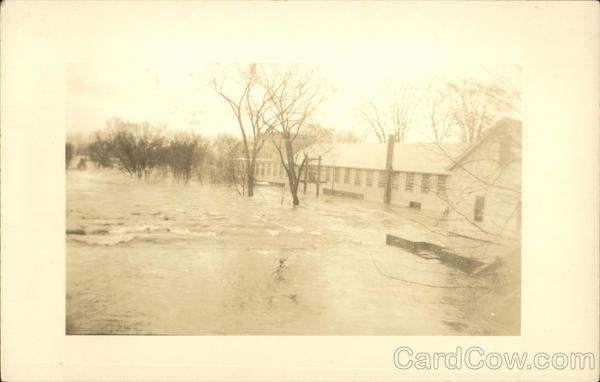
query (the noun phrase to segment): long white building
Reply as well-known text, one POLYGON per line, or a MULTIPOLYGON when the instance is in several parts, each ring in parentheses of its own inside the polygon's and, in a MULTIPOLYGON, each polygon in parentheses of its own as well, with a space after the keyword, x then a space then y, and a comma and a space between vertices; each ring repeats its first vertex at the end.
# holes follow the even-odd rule
MULTIPOLYGON (((472 236, 483 237, 500 233, 520 234, 521 144, 521 122, 513 119, 504 118, 491 128, 476 142, 471 144, 457 143, 395 143, 391 160, 390 183, 390 204, 437 212, 457 226, 455 230, 472 236)), ((384 202, 387 183, 387 145, 383 143, 354 143, 346 144, 320 145, 307 150, 310 161, 307 173, 309 183, 316 183, 318 179, 322 193, 384 202), (317 157, 321 155, 321 166, 317 166, 317 157)), ((278 156, 257 161, 257 181, 283 185, 288 181, 278 156)))

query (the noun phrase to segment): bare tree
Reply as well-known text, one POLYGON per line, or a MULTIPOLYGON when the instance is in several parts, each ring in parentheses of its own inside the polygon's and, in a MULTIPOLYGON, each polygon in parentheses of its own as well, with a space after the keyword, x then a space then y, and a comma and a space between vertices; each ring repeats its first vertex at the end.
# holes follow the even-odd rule
POLYGON ((243 152, 245 158, 247 189, 247 193, 248 197, 252 197, 254 193, 254 184, 256 161, 257 156, 271 133, 271 128, 266 117, 269 107, 270 100, 263 88, 259 86, 258 79, 257 64, 250 64, 246 67, 237 69, 237 74, 238 96, 231 95, 234 91, 229 91, 230 95, 227 95, 224 87, 226 79, 226 75, 224 70, 222 70, 222 77, 219 81, 215 75, 211 81, 215 91, 219 95, 227 102, 236 118, 242 136, 243 152))
POLYGON ((112 168, 113 164, 111 156, 112 156, 112 147, 107 135, 107 131, 96 131, 93 138, 92 142, 88 144, 87 151, 89 155, 90 160, 94 163, 97 168, 112 168))
POLYGON ((227 133, 221 133, 213 140, 213 151, 214 157, 213 170, 211 177, 213 183, 223 183, 227 185, 234 185, 236 190, 240 196, 244 196, 247 179, 247 173, 244 164, 237 160, 242 150, 242 141, 239 139, 227 133))
POLYGON ((397 86, 393 86, 389 82, 385 81, 383 91, 384 97, 379 100, 372 98, 363 104, 358 109, 358 114, 359 118, 368 124, 371 131, 381 143, 386 143, 388 135, 393 134, 398 142, 405 142, 416 114, 418 105, 418 93, 414 85, 407 83, 402 83, 397 86))
POLYGON ((140 123, 122 120, 118 117, 107 120, 105 130, 95 132, 93 142, 87 146, 90 157, 97 167, 112 168, 114 163, 120 171, 131 177, 149 180, 150 176, 162 178, 170 175, 174 181, 188 183, 194 174, 201 182, 207 160, 211 156, 209 140, 196 132, 176 131, 170 131, 163 125, 152 125, 146 122, 140 123))
POLYGON ((316 80, 314 70, 306 70, 302 65, 284 66, 273 65, 262 72, 261 80, 271 106, 269 113, 271 120, 264 122, 269 124, 273 130, 272 141, 279 154, 282 165, 286 173, 294 207, 300 204, 297 193, 302 171, 307 164, 307 156, 303 150, 313 142, 306 135, 302 133, 307 124, 308 119, 313 115, 318 107, 323 101, 331 87, 326 82, 316 80))
POLYGON ((199 134, 192 132, 171 132, 165 143, 158 152, 158 164, 171 172, 172 178, 176 181, 181 181, 186 184, 188 183, 194 173, 198 176, 198 180, 202 182, 202 174, 204 165, 208 150, 208 140, 199 134))
POLYGON ((366 140, 366 136, 362 135, 358 135, 354 130, 337 130, 332 128, 328 128, 317 122, 310 122, 312 123, 307 123, 302 132, 303 140, 308 143, 324 145, 338 143, 361 143, 366 140))
POLYGON ((380 111, 376 101, 370 100, 360 106, 358 110, 358 114, 360 118, 368 124, 370 129, 376 136, 379 142, 385 143, 387 141, 386 132, 386 126, 385 119, 380 111))
POLYGON ((333 139, 335 143, 361 143, 365 142, 366 138, 364 135, 358 135, 355 131, 351 130, 342 130, 340 131, 335 131, 333 139))
POLYGON ((498 82, 485 82, 467 78, 454 81, 444 82, 451 102, 451 110, 448 116, 457 130, 457 135, 462 142, 473 143, 480 137, 482 133, 494 124, 502 116, 516 112, 519 108, 520 94, 507 88, 498 82))
POLYGON ((159 154, 162 148, 164 141, 162 134, 167 127, 163 125, 151 125, 147 122, 137 123, 123 120, 119 118, 113 118, 106 121, 106 129, 108 130, 109 144, 111 147, 111 152, 118 160, 120 170, 132 177, 136 177, 140 179, 143 177, 147 178, 152 170, 159 164, 159 154))
POLYGON ((428 89, 427 104, 427 108, 426 113, 430 123, 435 142, 440 143, 450 137, 452 132, 454 123, 452 106, 448 87, 437 82, 430 85, 428 89))

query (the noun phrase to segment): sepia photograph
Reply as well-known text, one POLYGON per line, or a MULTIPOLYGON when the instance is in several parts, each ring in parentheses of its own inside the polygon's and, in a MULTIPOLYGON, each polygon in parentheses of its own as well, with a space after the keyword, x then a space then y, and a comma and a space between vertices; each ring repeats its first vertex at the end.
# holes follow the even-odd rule
POLYGON ((599 375, 600 163, 600 26, 597 3, 578 1, 162 1, 7 0, 0 5, 0 381, 596 381, 599 375))
POLYGON ((66 334, 271 335, 520 335, 521 288, 521 98, 519 66, 421 67, 398 65, 358 67, 351 64, 215 63, 193 68, 152 65, 97 66, 79 63, 67 66, 66 201, 66 334))

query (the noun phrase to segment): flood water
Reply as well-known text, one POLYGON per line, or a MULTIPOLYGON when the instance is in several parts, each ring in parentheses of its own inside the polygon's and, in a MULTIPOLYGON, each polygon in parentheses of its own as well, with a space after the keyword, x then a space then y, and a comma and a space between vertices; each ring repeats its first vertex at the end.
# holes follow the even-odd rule
POLYGON ((66 334, 133 334, 334 335, 452 335, 486 333, 486 323, 465 308, 477 293, 482 281, 432 260, 427 260, 385 244, 386 233, 411 224, 419 229, 406 215, 416 212, 385 208, 379 204, 328 196, 303 198, 299 208, 291 208, 290 197, 277 187, 258 187, 254 199, 240 197, 234 189, 197 184, 151 183, 129 179, 116 171, 70 170, 67 174, 67 230, 84 229, 85 235, 67 234, 66 334))

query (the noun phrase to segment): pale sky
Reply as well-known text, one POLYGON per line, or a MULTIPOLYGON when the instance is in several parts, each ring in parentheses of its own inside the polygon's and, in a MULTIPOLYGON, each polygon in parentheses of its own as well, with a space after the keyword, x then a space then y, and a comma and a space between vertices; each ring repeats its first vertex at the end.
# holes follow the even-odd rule
MULTIPOLYGON (((384 79, 421 80, 437 76, 445 78, 460 76, 486 77, 484 67, 498 73, 503 73, 520 84, 513 64, 520 64, 522 56, 522 30, 505 21, 516 17, 510 6, 477 5, 466 8, 467 15, 473 13, 469 23, 460 18, 447 17, 456 7, 450 4, 434 2, 417 3, 403 2, 328 2, 316 4, 312 2, 155 2, 79 2, 74 3, 60 2, 47 13, 47 19, 61 19, 59 30, 39 21, 35 26, 40 42, 48 33, 59 33, 61 45, 43 53, 51 57, 58 51, 65 52, 66 83, 66 132, 90 132, 103 127, 108 118, 117 116, 129 120, 168 124, 170 129, 193 129, 210 137, 222 131, 239 134, 237 123, 227 106, 206 83, 216 63, 277 62, 316 64, 321 66, 322 73, 339 90, 322 105, 317 121, 326 127, 354 130, 362 134, 367 127, 356 118, 355 108, 367 98, 379 94, 384 79), (490 31, 487 40, 477 40, 482 30, 490 31), (495 24, 480 17, 482 13, 494 16, 495 24)), ((415 123, 413 133, 427 128, 424 123, 415 123)))
MULTIPOLYGON (((118 63, 112 64, 72 63, 67 66, 67 133, 80 132, 85 134, 102 128, 108 118, 119 117, 137 122, 164 123, 171 129, 190 129, 211 137, 221 132, 228 132, 238 136, 239 128, 235 118, 225 101, 219 97, 208 83, 210 76, 220 69, 213 63, 189 64, 158 64, 118 63)), ((517 81, 518 70, 513 67, 484 68, 476 66, 446 67, 407 62, 382 64, 368 63, 329 62, 317 64, 319 73, 337 88, 321 106, 314 119, 326 127, 353 131, 363 135, 367 130, 368 126, 356 116, 355 108, 368 98, 380 96, 383 81, 411 81, 421 85, 431 78, 455 78, 461 76, 469 76, 486 79, 489 71, 505 74, 513 81, 517 81)), ((425 121, 415 121, 409 140, 427 139, 428 129, 425 121)))

